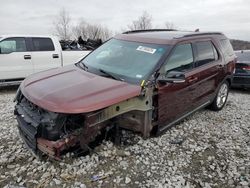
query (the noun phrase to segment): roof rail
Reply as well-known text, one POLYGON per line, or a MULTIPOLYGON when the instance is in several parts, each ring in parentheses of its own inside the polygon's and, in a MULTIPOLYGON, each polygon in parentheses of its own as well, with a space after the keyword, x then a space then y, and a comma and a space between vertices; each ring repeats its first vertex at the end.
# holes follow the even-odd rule
POLYGON ((144 32, 153 32, 168 31, 178 31, 174 29, 146 29, 144 30, 132 30, 121 33, 124 34, 137 33, 144 32))
POLYGON ((182 36, 185 37, 190 37, 194 36, 207 35, 215 35, 215 34, 219 35, 223 35, 223 33, 219 32, 203 32, 199 33, 201 32, 197 32, 195 33, 184 35, 182 36))

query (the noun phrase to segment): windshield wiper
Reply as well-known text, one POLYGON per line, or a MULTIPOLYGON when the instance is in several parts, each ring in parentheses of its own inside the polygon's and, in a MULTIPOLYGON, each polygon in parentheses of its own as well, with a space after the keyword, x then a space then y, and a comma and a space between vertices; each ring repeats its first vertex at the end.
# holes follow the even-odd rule
POLYGON ((125 80, 109 72, 107 72, 102 69, 98 69, 99 71, 107 76, 112 78, 116 80, 123 81, 125 80))
POLYGON ((82 62, 81 62, 77 64, 79 67, 86 71, 88 70, 88 66, 86 65, 82 62))

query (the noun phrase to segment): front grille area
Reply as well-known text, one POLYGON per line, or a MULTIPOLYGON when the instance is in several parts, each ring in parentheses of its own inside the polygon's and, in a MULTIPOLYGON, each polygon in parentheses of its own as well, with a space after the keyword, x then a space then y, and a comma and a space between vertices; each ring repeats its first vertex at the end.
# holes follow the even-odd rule
POLYGON ((55 141, 59 139, 62 134, 61 130, 64 122, 65 122, 66 118, 66 116, 61 115, 57 113, 47 111, 43 109, 32 103, 23 96, 19 100, 15 107, 15 112, 16 118, 18 122, 18 128, 21 136, 27 145, 35 152, 37 149, 37 138, 41 138, 41 137, 50 141, 55 141))
POLYGON ((30 148, 31 148, 35 153, 37 148, 36 143, 36 139, 37 129, 36 129, 32 126, 24 121, 22 117, 21 116, 17 116, 16 118, 18 122, 18 127, 20 135, 23 139, 26 145, 30 148))
POLYGON ((23 140, 30 150, 31 149, 35 155, 45 154, 56 159, 60 159, 61 154, 66 151, 70 148, 78 147, 80 142, 79 137, 82 131, 82 127, 84 126, 84 118, 83 114, 62 114, 45 110, 34 104, 27 99, 21 94, 16 97, 15 113, 18 124, 18 127, 20 135, 23 140))
POLYGON ((17 97, 17 103, 15 107, 15 113, 18 124, 19 133, 26 145, 32 150, 34 154, 39 154, 44 153, 54 158, 59 158, 61 152, 69 148, 77 145, 79 141, 77 139, 76 132, 83 126, 84 120, 84 116, 80 114, 78 115, 70 115, 60 114, 55 112, 51 112, 43 109, 36 105, 31 102, 22 95, 19 96, 21 97, 17 97))
POLYGON ((39 117, 37 113, 35 113, 35 106, 30 103, 27 99, 23 98, 22 101, 15 106, 15 113, 18 124, 18 127, 20 135, 23 139, 25 142, 27 146, 33 150, 33 152, 36 152, 37 148, 36 139, 39 126, 39 117))

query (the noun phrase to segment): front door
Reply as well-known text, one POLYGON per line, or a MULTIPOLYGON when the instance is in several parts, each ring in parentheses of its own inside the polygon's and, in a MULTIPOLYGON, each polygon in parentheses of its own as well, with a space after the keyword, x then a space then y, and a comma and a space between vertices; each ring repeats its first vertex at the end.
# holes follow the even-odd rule
POLYGON ((177 45, 173 52, 168 59, 161 69, 160 74, 165 74, 165 75, 171 71, 176 71, 184 73, 186 78, 184 83, 167 83, 163 84, 159 83, 158 86, 158 124, 160 130, 165 128, 169 125, 176 120, 181 117, 189 111, 192 110, 192 100, 193 92, 195 92, 198 73, 193 71, 194 65, 193 51, 192 44, 188 43, 182 44, 177 45))
POLYGON ((0 42, 0 80, 21 79, 22 79, 33 73, 33 67, 31 53, 32 52, 28 52, 27 49, 25 38, 20 37, 16 37, 14 38, 9 38, 5 39, 0 42))

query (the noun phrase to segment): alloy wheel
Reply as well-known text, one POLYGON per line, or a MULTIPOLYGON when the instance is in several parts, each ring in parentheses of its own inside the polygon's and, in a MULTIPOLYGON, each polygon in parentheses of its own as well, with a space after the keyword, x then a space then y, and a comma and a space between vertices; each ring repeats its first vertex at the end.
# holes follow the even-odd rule
POLYGON ((225 104, 227 98, 228 92, 228 85, 225 83, 223 83, 220 88, 218 92, 218 93, 216 101, 217 107, 220 108, 225 104))

